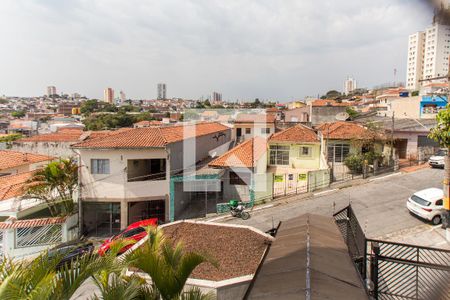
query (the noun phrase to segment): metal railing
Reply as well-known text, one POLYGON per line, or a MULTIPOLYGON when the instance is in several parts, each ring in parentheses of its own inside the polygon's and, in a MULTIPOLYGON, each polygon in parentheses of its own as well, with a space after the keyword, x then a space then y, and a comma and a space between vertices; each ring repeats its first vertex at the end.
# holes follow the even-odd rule
POLYGON ((61 224, 53 224, 49 225, 41 226, 37 227, 19 228, 15 229, 15 243, 16 248, 21 248, 25 247, 46 245, 58 243, 62 242, 62 228, 61 224))
POLYGON ((347 245, 349 253, 360 276, 365 283, 368 294, 377 299, 397 299, 402 300, 417 299, 439 299, 450 300, 450 250, 425 247, 366 238, 352 208, 348 206, 334 214, 335 221, 340 230, 347 245))

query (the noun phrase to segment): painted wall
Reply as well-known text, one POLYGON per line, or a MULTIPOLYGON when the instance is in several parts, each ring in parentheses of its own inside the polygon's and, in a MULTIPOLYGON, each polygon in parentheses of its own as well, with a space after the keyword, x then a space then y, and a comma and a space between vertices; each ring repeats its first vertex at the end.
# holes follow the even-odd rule
POLYGON ((235 135, 237 139, 237 133, 236 133, 238 128, 241 128, 241 137, 243 140, 247 140, 252 138, 255 136, 261 136, 266 138, 272 134, 275 133, 275 124, 273 123, 256 124, 250 123, 235 123, 234 126, 234 137, 235 135), (268 128, 270 129, 270 133, 266 134, 261 132, 262 127, 263 128, 268 128), (250 133, 246 133, 246 129, 250 129, 250 133))
POLYGON ((345 106, 313 106, 312 105, 311 110, 310 118, 313 126, 316 125, 328 122, 335 122, 336 120, 336 116, 338 113, 345 112, 347 107, 345 106))
POLYGON ((57 157, 68 158, 74 156, 75 154, 70 147, 74 143, 68 142, 14 142, 12 145, 12 150, 23 152, 28 152, 57 157))
MULTIPOLYGON (((289 166, 285 166, 287 167, 299 169, 304 169, 311 170, 320 168, 320 158, 321 154, 320 149, 320 143, 314 144, 297 144, 285 143, 277 142, 279 143, 269 142, 269 149, 271 145, 290 145, 289 158, 289 166), (311 147, 311 154, 308 156, 300 156, 300 147, 311 147)), ((270 165, 270 155, 268 155, 268 165, 270 165)))

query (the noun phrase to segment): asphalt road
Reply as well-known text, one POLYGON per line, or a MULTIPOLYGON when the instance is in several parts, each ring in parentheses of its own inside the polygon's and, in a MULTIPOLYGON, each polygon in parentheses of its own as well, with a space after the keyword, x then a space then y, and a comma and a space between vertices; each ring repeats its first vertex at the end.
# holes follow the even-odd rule
MULTIPOLYGON (((291 200, 287 203, 275 203, 274 207, 251 212, 251 218, 245 221, 227 218, 221 222, 237 223, 252 226, 265 231, 272 227, 272 219, 276 225, 280 221, 287 220, 306 213, 332 216, 333 212, 333 203, 335 203, 335 212, 351 203, 359 221, 366 233, 367 238, 382 238, 397 233, 418 233, 428 230, 433 226, 409 214, 406 205, 407 198, 413 193, 422 189, 433 187, 442 188, 443 170, 427 168, 411 173, 398 173, 385 177, 380 178, 364 184, 324 193, 308 199, 291 200)), ((443 232, 445 230, 434 228, 443 232)))

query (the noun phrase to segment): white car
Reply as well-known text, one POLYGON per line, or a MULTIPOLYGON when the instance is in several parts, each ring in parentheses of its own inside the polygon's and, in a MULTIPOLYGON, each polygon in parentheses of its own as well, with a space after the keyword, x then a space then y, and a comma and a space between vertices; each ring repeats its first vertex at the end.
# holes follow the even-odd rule
POLYGON ((407 203, 407 207, 410 212, 422 218, 432 222, 432 224, 437 225, 441 222, 441 215, 444 211, 443 204, 443 190, 436 188, 428 188, 415 193, 408 199, 407 203))
POLYGON ((441 149, 429 158, 429 165, 434 168, 435 167, 444 168, 445 164, 445 160, 444 162, 445 157, 447 154, 447 149, 441 149))

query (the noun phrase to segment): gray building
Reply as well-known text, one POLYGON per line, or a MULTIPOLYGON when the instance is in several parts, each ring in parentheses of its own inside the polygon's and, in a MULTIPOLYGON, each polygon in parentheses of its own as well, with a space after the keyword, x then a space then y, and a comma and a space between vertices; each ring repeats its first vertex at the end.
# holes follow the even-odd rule
POLYGON ((157 88, 157 99, 159 100, 163 100, 167 99, 166 97, 166 93, 167 89, 166 88, 166 84, 164 83, 158 83, 157 88))

